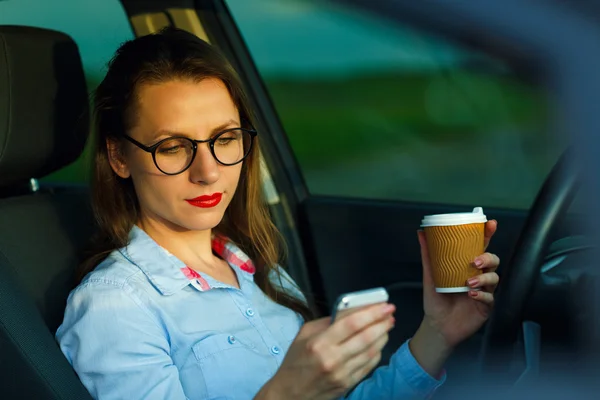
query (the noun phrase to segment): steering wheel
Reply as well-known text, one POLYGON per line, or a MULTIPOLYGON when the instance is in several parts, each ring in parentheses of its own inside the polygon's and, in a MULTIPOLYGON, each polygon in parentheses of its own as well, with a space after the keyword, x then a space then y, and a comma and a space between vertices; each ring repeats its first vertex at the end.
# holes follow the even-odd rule
POLYGON ((576 193, 580 176, 572 149, 567 149, 550 172, 536 198, 523 228, 512 256, 507 264, 503 267, 501 279, 496 295, 496 301, 485 332, 480 366, 483 373, 497 376, 508 375, 513 357, 514 351, 521 329, 524 314, 528 300, 532 294, 550 241, 550 235, 557 222, 564 216, 576 193))

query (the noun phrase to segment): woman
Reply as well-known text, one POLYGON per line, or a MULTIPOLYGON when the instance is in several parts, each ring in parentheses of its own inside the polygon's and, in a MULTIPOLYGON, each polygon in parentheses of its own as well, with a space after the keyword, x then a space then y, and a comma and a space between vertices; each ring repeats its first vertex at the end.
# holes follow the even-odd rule
MULTIPOLYGON (((191 34, 172 29, 125 43, 117 52, 94 96, 97 138, 93 185, 93 203, 100 230, 91 254, 84 264, 84 280, 70 293, 63 323, 57 332, 60 347, 93 397, 100 399, 329 399, 343 396, 377 365, 389 330, 394 326, 393 305, 370 306, 330 324, 327 318, 312 321, 305 299, 287 273, 277 265, 279 237, 261 197, 258 136, 252 127, 252 116, 240 83, 230 65, 216 50, 191 34)), ((476 260, 478 267, 488 271, 469 284, 474 288, 484 288, 464 296, 438 295, 433 288, 424 236, 419 232, 424 268, 424 320, 414 337, 397 350, 388 367, 380 368, 347 395, 353 399, 398 399, 427 397, 444 381, 442 366, 456 344, 473 334, 487 318, 498 276, 493 272, 500 261, 487 252, 476 260)), ((486 241, 496 232, 494 220, 486 226, 486 241)))

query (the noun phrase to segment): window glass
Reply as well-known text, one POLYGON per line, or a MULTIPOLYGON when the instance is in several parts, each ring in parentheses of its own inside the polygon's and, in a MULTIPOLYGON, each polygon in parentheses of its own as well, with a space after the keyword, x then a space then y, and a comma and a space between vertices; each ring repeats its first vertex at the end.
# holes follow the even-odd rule
MULTIPOLYGON (((0 1, 0 25, 21 25, 38 27, 56 30, 70 35, 78 45, 82 60, 89 91, 94 90, 101 80, 106 72, 105 66, 121 43, 133 37, 132 31, 127 16, 118 0, 29 0, 25 1, 17 0, 0 1)), ((83 154, 76 162, 45 178, 46 181, 77 182, 87 181, 89 173, 91 139, 88 143, 83 154)))
POLYGON ((564 147, 546 127, 547 98, 537 87, 525 82, 502 62, 438 37, 433 37, 407 26, 398 26, 371 15, 365 15, 339 8, 330 8, 318 2, 295 0, 283 2, 276 0, 226 0, 271 95, 311 194, 377 199, 522 208, 529 207, 546 175, 564 147))

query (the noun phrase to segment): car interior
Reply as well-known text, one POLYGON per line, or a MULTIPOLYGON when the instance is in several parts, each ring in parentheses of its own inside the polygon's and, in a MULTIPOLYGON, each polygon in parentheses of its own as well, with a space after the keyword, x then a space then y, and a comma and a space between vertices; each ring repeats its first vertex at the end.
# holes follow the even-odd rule
POLYGON ((78 49, 72 39, 62 33, 38 28, 3 25, 0 29, 1 89, 2 147, 0 151, 0 184, 3 195, 0 201, 0 266, 1 342, 2 356, 0 370, 6 378, 2 379, 3 398, 91 398, 58 348, 52 334, 62 321, 66 298, 74 283, 73 268, 79 256, 79 251, 93 232, 94 224, 87 191, 77 187, 40 188, 30 179, 44 176, 74 161, 82 152, 89 129, 89 111, 86 85, 78 49))
MULTIPOLYGON (((54 333, 62 321, 66 299, 75 282, 74 270, 95 227, 87 185, 43 180, 79 159, 90 136, 89 90, 78 43, 66 33, 37 26, 10 24, 0 18, 0 397, 8 399, 91 399, 55 342, 54 333)), ((309 190, 274 104, 226 0, 145 2, 124 0, 120 1, 135 36, 152 33, 167 25, 183 28, 221 48, 241 75, 257 114, 264 155, 264 189, 273 218, 288 243, 287 269, 310 299, 311 305, 320 315, 328 315, 335 298, 341 293, 385 285, 398 309, 396 319, 402 321, 390 335, 382 363, 415 331, 422 317, 421 264, 416 232, 423 215, 463 211, 472 204, 379 199, 316 194, 309 190)), ((546 368, 576 364, 594 332, 583 329, 593 310, 583 304, 586 293, 593 290, 593 267, 583 261, 595 245, 580 224, 582 217, 573 210, 573 201, 577 202, 578 174, 572 152, 566 151, 540 183, 534 203, 528 209, 486 207, 488 216, 499 221, 499 229, 490 249, 503 260, 499 271, 502 281, 495 312, 485 328, 458 348, 448 367, 448 385, 462 387, 479 369, 500 364, 503 375, 512 364, 511 383, 527 374, 539 375, 546 368)))

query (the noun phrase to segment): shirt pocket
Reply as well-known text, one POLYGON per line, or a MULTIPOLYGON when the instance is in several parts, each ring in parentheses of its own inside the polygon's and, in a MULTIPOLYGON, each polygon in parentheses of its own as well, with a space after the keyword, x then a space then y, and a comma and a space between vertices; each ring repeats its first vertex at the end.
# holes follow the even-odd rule
POLYGON ((192 350, 204 378, 209 398, 246 399, 252 398, 269 379, 273 376, 277 369, 277 364, 269 352, 255 347, 251 342, 226 333, 219 333, 204 338, 192 346, 192 350))

